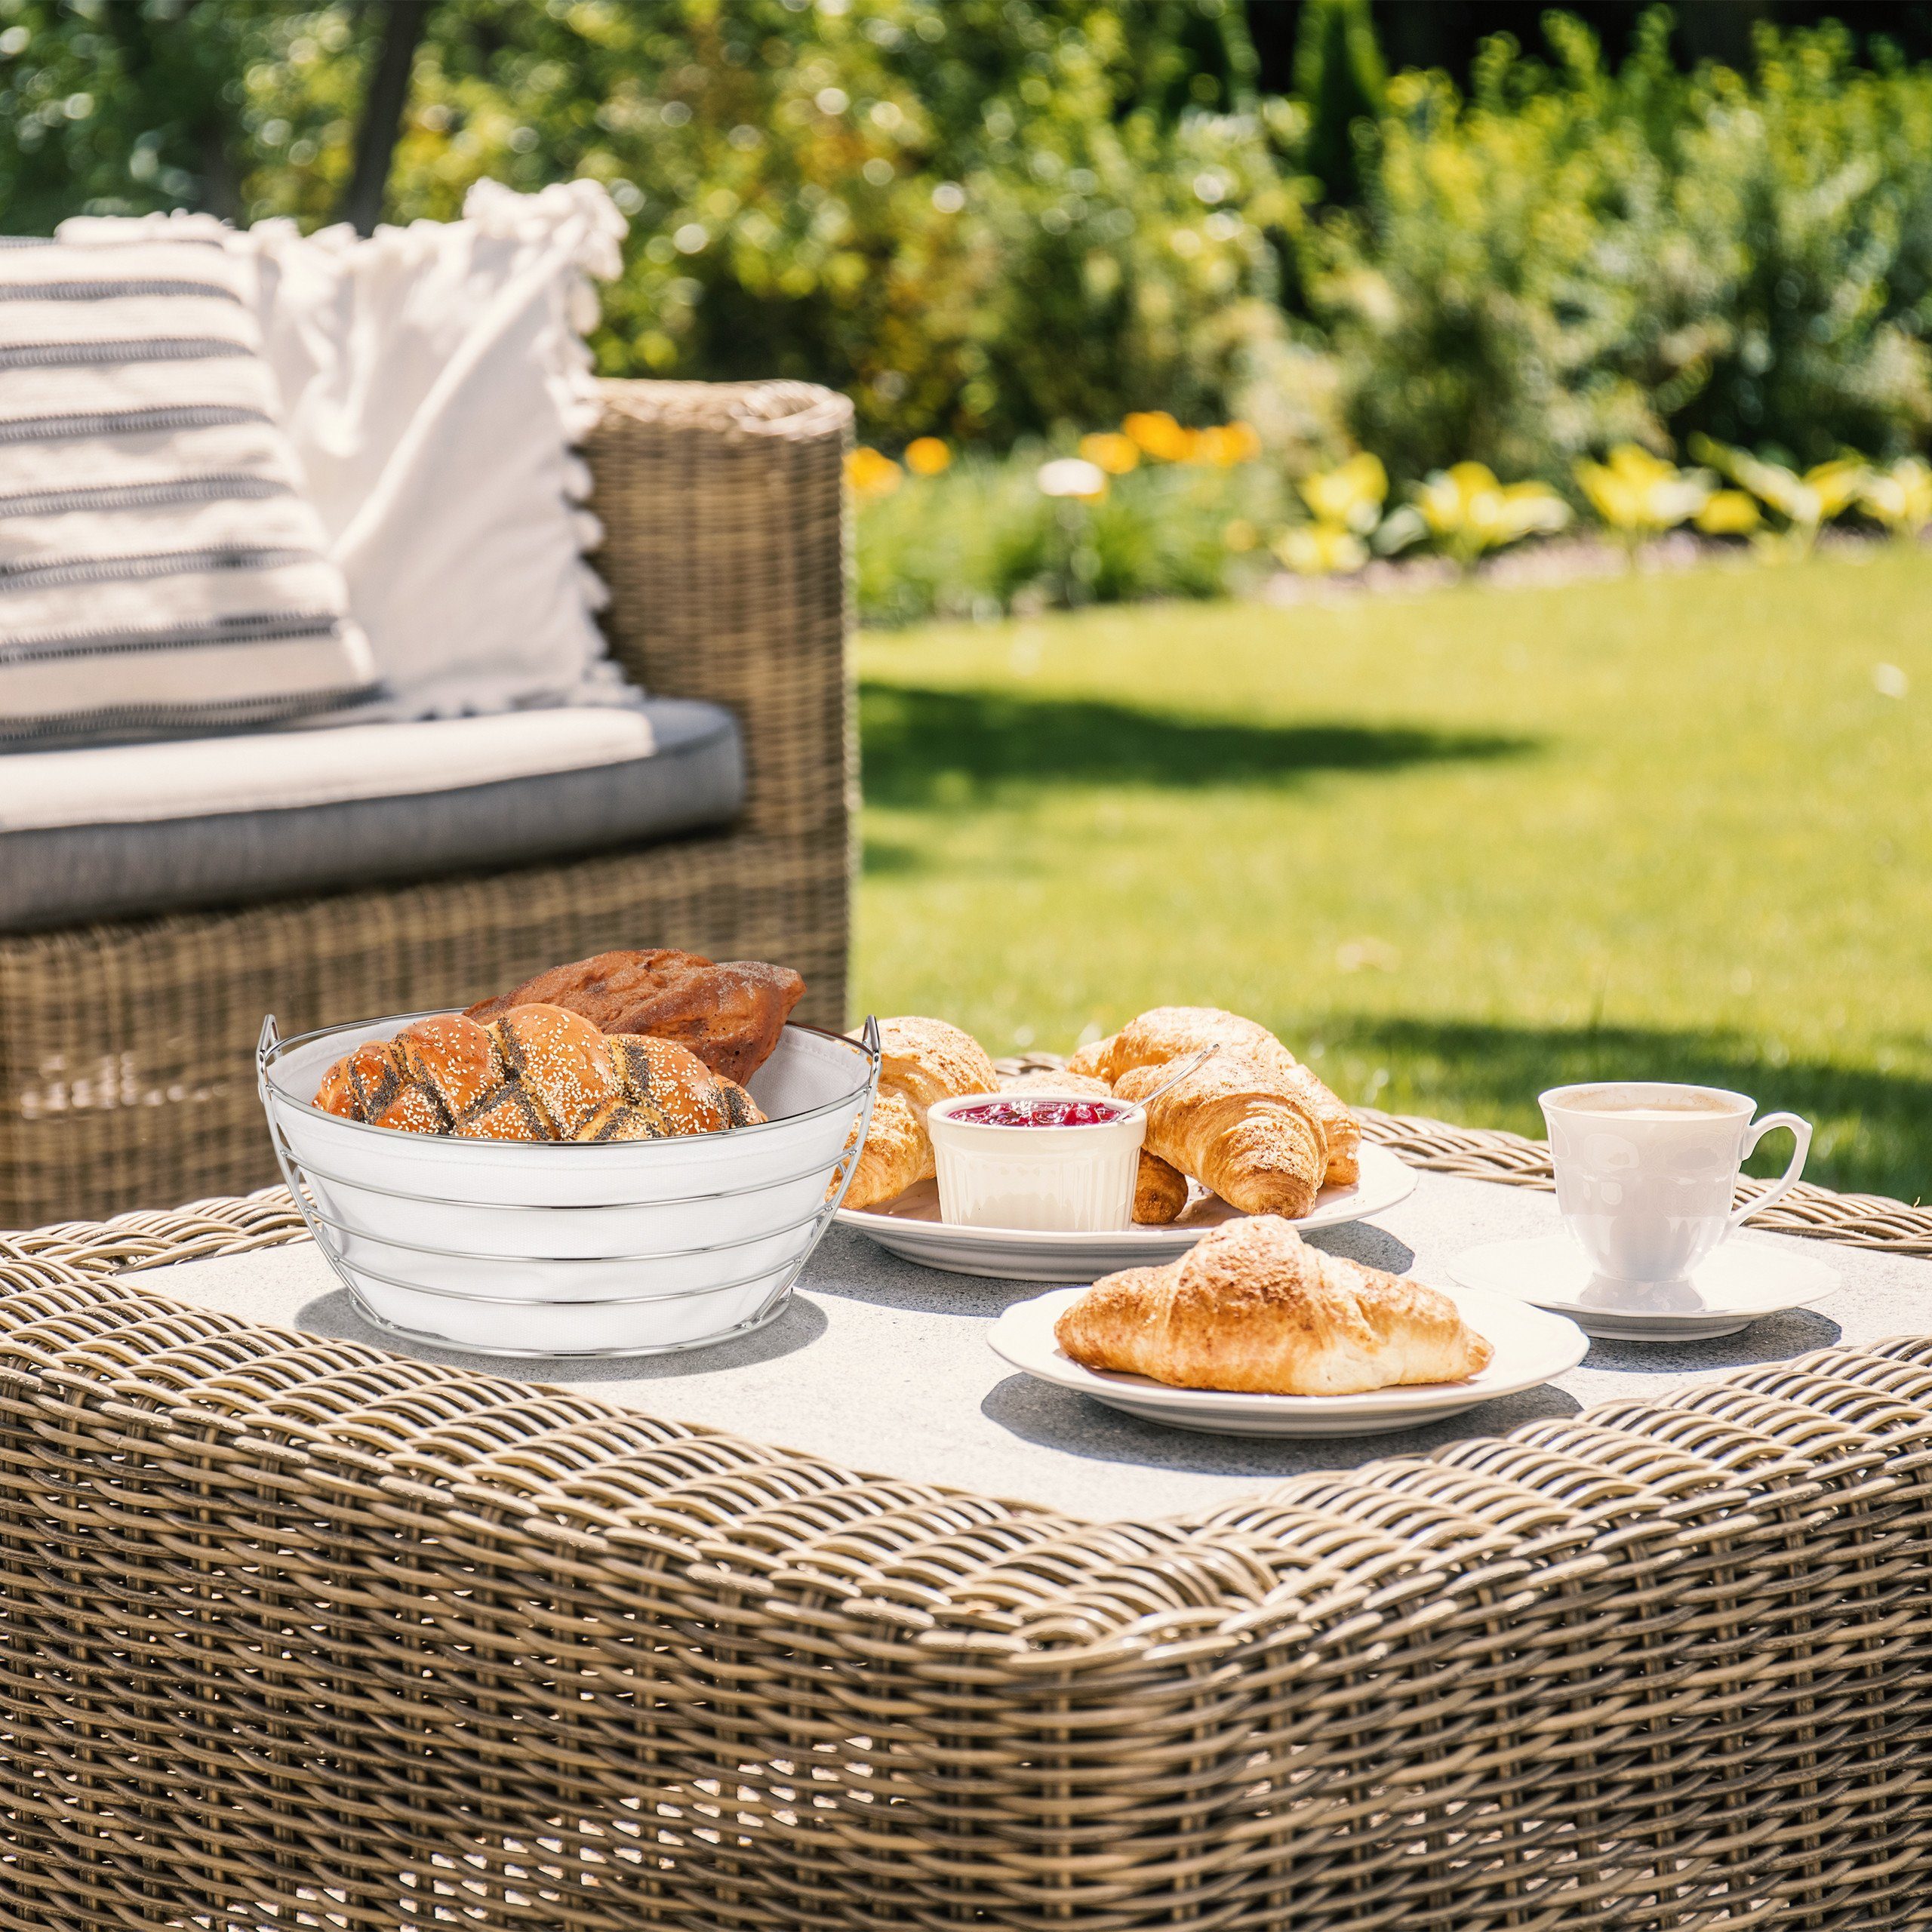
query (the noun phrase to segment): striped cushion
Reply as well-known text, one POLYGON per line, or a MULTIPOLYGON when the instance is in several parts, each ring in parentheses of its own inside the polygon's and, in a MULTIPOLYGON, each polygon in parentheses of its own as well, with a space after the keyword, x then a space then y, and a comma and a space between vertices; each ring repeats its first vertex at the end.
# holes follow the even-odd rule
POLYGON ((348 614, 346 589, 277 419, 278 400, 237 266, 218 245, 56 243, 0 247, 0 748, 205 732, 304 718, 369 697, 376 686, 367 644, 348 614))

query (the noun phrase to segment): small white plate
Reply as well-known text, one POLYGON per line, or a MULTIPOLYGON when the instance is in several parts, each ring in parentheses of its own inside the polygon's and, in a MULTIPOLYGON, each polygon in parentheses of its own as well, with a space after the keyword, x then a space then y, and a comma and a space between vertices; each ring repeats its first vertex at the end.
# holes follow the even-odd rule
MULTIPOLYGON (((1226 1204, 1197 1189, 1188 1208, 1174 1223, 1102 1232, 1041 1232, 949 1225, 940 1221, 937 1184, 927 1181, 875 1209, 840 1211, 835 1218, 907 1260, 946 1271, 1011 1279, 1087 1282, 1118 1269, 1165 1262, 1184 1252, 1214 1227, 1240 1217, 1226 1204)), ((1310 1211, 1294 1223, 1304 1231, 1343 1224, 1389 1208, 1407 1197, 1416 1185, 1416 1173, 1383 1148, 1364 1146, 1360 1152, 1360 1177, 1354 1186, 1323 1189, 1310 1211)))
POLYGON ((1603 1281, 1567 1231, 1552 1235, 1484 1244, 1464 1253, 1451 1264, 1451 1274, 1470 1288, 1501 1294, 1567 1316, 1589 1334, 1604 1338, 1661 1342, 1712 1338, 1733 1334, 1758 1319, 1823 1300, 1840 1284, 1838 1272, 1820 1260, 1747 1235, 1732 1237, 1696 1269, 1686 1284, 1647 1285, 1603 1281))
POLYGON ((1010 1364, 1048 1383, 1080 1392, 1116 1409, 1163 1425, 1204 1432, 1260 1436, 1344 1436, 1386 1433, 1464 1413, 1493 1399, 1534 1387, 1577 1365, 1588 1351, 1588 1339, 1573 1322, 1509 1299, 1457 1289, 1444 1289, 1470 1326, 1490 1340, 1496 1352, 1486 1369, 1467 1382, 1395 1387, 1363 1393, 1329 1397, 1220 1392, 1171 1387, 1138 1376, 1088 1370, 1061 1352, 1054 1334, 1054 1321, 1084 1290, 1064 1287, 1006 1309, 989 1331, 990 1345, 1010 1364))

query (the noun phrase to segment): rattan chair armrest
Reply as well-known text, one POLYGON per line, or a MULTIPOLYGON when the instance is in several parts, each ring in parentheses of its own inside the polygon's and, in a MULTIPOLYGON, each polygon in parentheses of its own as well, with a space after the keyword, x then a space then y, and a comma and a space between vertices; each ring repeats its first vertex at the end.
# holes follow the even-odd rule
POLYGON ((585 445, 605 537, 592 560, 611 592, 603 623, 613 653, 635 681, 656 694, 708 699, 730 706, 742 723, 748 768, 747 829, 784 837, 836 832, 850 814, 857 777, 847 654, 849 619, 842 466, 853 417, 849 401, 825 389, 795 382, 719 384, 639 381, 606 383, 605 415, 585 445))

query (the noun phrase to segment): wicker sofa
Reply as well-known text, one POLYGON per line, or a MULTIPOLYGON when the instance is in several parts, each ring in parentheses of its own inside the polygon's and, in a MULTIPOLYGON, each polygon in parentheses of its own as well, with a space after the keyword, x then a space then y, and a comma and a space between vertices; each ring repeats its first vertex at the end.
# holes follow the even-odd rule
POLYGON ((286 1033, 366 1015, 469 1003, 548 964, 614 946, 670 943, 725 956, 766 956, 796 966, 810 986, 801 1019, 843 1024, 854 748, 849 700, 841 468, 851 406, 832 392, 795 383, 733 386, 611 383, 604 417, 586 446, 607 540, 595 561, 611 592, 605 627, 614 656, 649 691, 724 704, 739 720, 749 776, 745 809, 728 831, 557 863, 0 937, 0 1226, 21 1227, 257 1187, 274 1174, 253 1081, 253 1048, 263 1014, 273 1010, 286 1033))
MULTIPOLYGON (((0 1932, 451 1926, 481 1932, 877 1932, 978 1924, 1036 1932, 1725 1932, 1744 1926, 1857 1932, 1925 1925, 1932 1873, 1932 1340, 1843 1348, 1328 1475, 1180 1520, 1101 1522, 861 1472, 539 1386, 242 1321, 152 1292, 143 1266, 299 1238, 300 1221, 281 1192, 0 1241, 0 1932)), ((1425 1166, 1546 1186, 1547 1158, 1527 1142, 1367 1115, 1370 1136, 1425 1166)), ((1932 1249, 1932 1212, 1811 1192, 1790 1227, 1921 1254, 1932 1249)))

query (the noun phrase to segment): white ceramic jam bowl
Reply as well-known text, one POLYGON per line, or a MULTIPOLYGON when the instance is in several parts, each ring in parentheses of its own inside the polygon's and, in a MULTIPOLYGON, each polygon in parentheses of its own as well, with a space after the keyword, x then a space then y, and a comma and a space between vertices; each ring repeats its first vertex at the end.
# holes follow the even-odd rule
POLYGON ((941 1221, 948 1224, 1038 1231, 1109 1232, 1131 1226, 1140 1152, 1147 1127, 1144 1109, 1115 1102, 1121 1111, 1112 1119, 1084 1125, 992 1124, 960 1120, 958 1114, 1004 1100, 1028 1106, 1053 1100, 1094 1101, 1091 1094, 1030 1087, 1021 1095, 974 1094, 938 1102, 928 1112, 928 1125, 936 1157, 941 1221))

